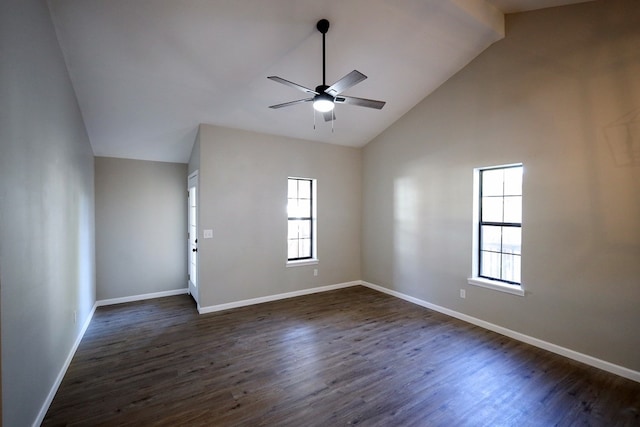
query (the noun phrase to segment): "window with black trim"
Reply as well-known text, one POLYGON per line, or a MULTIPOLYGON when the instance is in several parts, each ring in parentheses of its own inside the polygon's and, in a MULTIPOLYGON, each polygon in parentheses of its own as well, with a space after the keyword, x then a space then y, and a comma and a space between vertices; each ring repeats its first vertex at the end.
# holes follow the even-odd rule
POLYGON ((306 178, 293 178, 289 177, 288 183, 288 261, 310 260, 314 258, 315 239, 314 224, 314 195, 315 191, 314 186, 315 180, 306 178))
POLYGON ((478 249, 478 276, 484 278, 514 285, 521 285, 521 254, 522 208, 522 188, 523 166, 519 164, 492 168, 480 169, 479 184, 480 207, 478 229, 479 242, 478 249))

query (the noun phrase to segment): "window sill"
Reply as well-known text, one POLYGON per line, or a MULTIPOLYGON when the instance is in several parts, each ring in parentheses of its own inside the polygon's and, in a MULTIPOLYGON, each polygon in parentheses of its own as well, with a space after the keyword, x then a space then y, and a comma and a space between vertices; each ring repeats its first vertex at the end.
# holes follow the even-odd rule
POLYGON ((478 286, 502 292, 508 293, 519 296, 525 296, 525 292, 522 286, 511 285, 506 283, 501 282, 477 277, 468 278, 468 284, 471 285, 478 286))
POLYGON ((319 263, 318 259, 305 259, 303 260, 291 261, 287 261, 286 267, 288 268, 291 267, 295 267, 311 265, 316 265, 319 263))

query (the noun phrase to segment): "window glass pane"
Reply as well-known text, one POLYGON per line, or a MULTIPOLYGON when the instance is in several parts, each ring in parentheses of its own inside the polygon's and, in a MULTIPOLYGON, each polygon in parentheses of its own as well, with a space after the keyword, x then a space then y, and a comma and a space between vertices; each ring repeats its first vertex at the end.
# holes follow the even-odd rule
POLYGON ((504 173, 502 169, 498 169, 494 170, 488 170, 482 171, 482 196, 503 195, 503 179, 504 173))
POLYGON ((508 281, 513 282, 520 283, 521 280, 520 275, 520 265, 521 257, 518 255, 502 254, 502 279, 508 281))
POLYGON ((502 252, 510 254, 521 254, 521 228, 517 227, 503 227, 502 236, 502 252))
POLYGON ((288 239, 309 238, 311 237, 311 221, 307 220, 288 220, 288 239))
POLYGON ((299 182, 295 179, 289 179, 288 182, 288 198, 297 198, 298 196, 298 192, 297 188, 298 188, 297 182, 299 182))
POLYGON ((309 239, 300 239, 299 242, 300 243, 299 248, 299 257, 302 258, 311 257, 311 240, 309 239))
POLYGON ((503 222, 503 197, 482 197, 482 221, 487 222, 503 222))
POLYGON ((195 209, 196 207, 196 189, 195 187, 191 187, 189 190, 189 194, 190 206, 191 207, 195 209))
POLYGON ((520 196, 510 196, 504 198, 504 222, 513 223, 522 223, 522 207, 521 209, 522 197, 520 196))
POLYGON ((298 221, 299 231, 299 236, 302 238, 311 238, 311 221, 307 220, 303 220, 305 221, 298 221))
POLYGON ((311 200, 299 199, 296 214, 297 215, 293 215, 297 217, 301 217, 310 218, 311 216, 311 200))
POLYGON ((298 249, 299 245, 297 239, 293 239, 295 240, 289 240, 288 243, 288 259, 293 259, 298 258, 298 249))
POLYGON ((297 239, 299 237, 298 232, 298 226, 297 221, 292 220, 288 220, 288 238, 289 240, 293 239, 297 239))
POLYGON ((522 195, 522 167, 514 167, 512 168, 508 168, 504 170, 504 195, 522 195))
POLYGON ((288 203, 287 207, 288 217, 296 217, 297 209, 298 202, 297 199, 288 199, 288 203))
POLYGON ((311 201, 309 200, 297 199, 299 200, 289 200, 288 207, 288 216, 291 218, 311 218, 311 201))
POLYGON ((497 226, 482 226, 482 236, 481 249, 484 251, 488 251, 501 252, 501 227, 497 226))
POLYGON ((298 183, 298 196, 299 198, 310 199, 311 197, 311 181, 307 180, 299 180, 298 183))
POLYGON ((501 270, 500 266, 501 254, 499 253, 488 252, 482 251, 481 254, 482 263, 480 275, 487 277, 495 278, 499 279, 501 270))

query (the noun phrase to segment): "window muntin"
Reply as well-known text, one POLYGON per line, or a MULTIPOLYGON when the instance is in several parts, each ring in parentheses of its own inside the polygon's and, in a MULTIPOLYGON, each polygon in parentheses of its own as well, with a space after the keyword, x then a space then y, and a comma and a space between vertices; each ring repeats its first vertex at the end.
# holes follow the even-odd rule
POLYGON ((487 279, 500 281, 515 285, 521 285, 521 239, 522 217, 522 165, 509 166, 480 169, 480 219, 478 224, 479 238, 479 276, 487 279))
POLYGON ((288 213, 288 261, 306 260, 314 258, 314 231, 313 222, 314 202, 313 198, 314 192, 314 180, 305 178, 288 178, 288 203, 287 207, 288 213))

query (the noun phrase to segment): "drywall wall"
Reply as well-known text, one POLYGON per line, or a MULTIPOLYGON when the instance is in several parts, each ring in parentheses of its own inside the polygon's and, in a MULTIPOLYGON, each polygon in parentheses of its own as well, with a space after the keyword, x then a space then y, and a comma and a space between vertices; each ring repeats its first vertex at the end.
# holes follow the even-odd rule
POLYGON ((640 8, 635 0, 606 0, 506 16, 507 37, 492 46, 363 149, 363 280, 640 372, 640 284, 640 47, 640 8), (527 296, 521 297, 467 285, 472 266, 472 196, 473 168, 522 162, 524 166, 522 277, 527 296), (466 299, 459 298, 459 289, 466 288, 466 299))
POLYGON ((98 300, 121 298, 186 288, 187 284, 187 189, 187 164, 100 157, 95 157, 96 239, 96 291, 98 300))
POLYGON ((41 0, 9 0, 0 2, 0 143, 0 251, 1 293, 3 426, 29 426, 35 422, 95 302, 94 211, 94 177, 93 154, 59 46, 46 2, 41 0))
POLYGON ((329 144, 323 144, 207 125, 200 125, 199 212, 199 266, 200 305, 204 307, 356 280, 360 279, 361 191, 361 150, 329 144), (287 180, 289 176, 317 178, 317 239, 319 264, 286 268, 287 254, 287 180), (203 239, 203 229, 213 230, 213 239, 203 239), (313 269, 318 269, 318 276, 313 275, 313 269))
POLYGON ((200 166, 200 130, 198 127, 198 130, 190 156, 188 164, 188 174, 190 175, 194 172, 199 170, 200 166))

